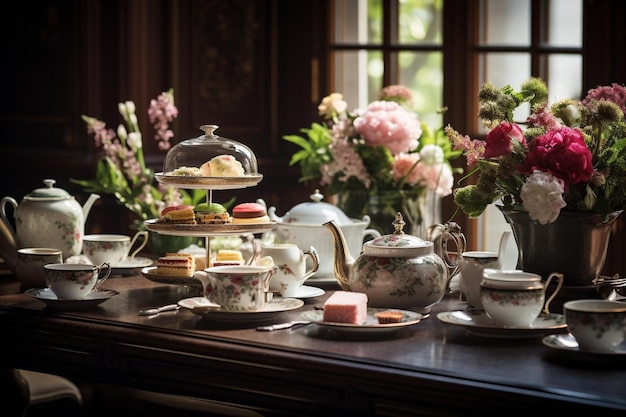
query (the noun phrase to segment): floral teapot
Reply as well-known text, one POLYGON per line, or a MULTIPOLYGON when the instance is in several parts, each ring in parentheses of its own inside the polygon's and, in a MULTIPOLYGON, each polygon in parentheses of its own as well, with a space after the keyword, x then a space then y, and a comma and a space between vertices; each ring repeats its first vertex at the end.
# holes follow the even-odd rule
POLYGON ((433 225, 428 230, 428 239, 434 237, 433 241, 406 234, 402 230, 405 224, 402 214, 398 212, 393 223, 395 231, 391 234, 378 237, 363 244, 363 251, 355 260, 350 254, 342 232, 332 220, 323 225, 331 232, 335 245, 334 271, 338 282, 343 290, 365 293, 368 297, 368 305, 372 307, 408 309, 417 310, 424 313, 428 312, 432 306, 440 301, 448 290, 450 280, 458 271, 458 266, 449 258, 447 248, 448 241, 452 239, 458 253, 465 251, 465 238, 457 224, 451 222, 444 225, 433 225))
POLYGON ((52 179, 44 179, 45 187, 36 189, 24 197, 19 206, 16 200, 11 197, 3 197, 0 204, 0 214, 3 221, 15 239, 18 248, 33 247, 47 247, 61 250, 63 259, 81 254, 85 220, 93 204, 100 196, 92 193, 82 207, 75 199, 64 190, 53 186, 57 182, 52 179), (12 227, 6 212, 7 203, 13 206, 13 215, 15 219, 15 231, 12 227))

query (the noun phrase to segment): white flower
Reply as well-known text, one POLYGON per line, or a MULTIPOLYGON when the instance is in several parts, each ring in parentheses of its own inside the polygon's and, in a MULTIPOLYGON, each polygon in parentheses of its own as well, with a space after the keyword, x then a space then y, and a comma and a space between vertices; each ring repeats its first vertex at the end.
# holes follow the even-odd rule
POLYGON ((443 149, 439 146, 435 144, 425 144, 419 152, 423 163, 430 166, 442 164, 444 161, 444 153, 443 149))
POLYGON ((537 220, 542 224, 553 223, 559 215, 561 209, 567 205, 562 196, 564 189, 564 182, 551 174, 536 169, 527 179, 521 190, 520 196, 523 202, 523 206, 528 212, 530 217, 537 220))
POLYGON ((127 140, 128 144, 133 151, 136 152, 137 150, 142 148, 142 136, 140 132, 132 132, 128 134, 128 138, 127 140))
POLYGON ((324 119, 329 119, 336 115, 345 112, 347 108, 347 102, 343 99, 343 95, 339 93, 333 93, 325 97, 324 97, 321 103, 318 107, 318 112, 321 117, 322 115, 324 119))

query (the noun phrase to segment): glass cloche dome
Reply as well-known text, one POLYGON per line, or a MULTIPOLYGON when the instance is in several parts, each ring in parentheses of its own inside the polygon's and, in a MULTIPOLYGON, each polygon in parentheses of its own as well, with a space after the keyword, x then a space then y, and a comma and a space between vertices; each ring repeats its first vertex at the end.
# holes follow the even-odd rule
POLYGON ((182 141, 171 148, 166 155, 163 172, 154 175, 159 182, 178 186, 182 188, 212 188, 216 189, 241 188, 255 185, 263 178, 258 172, 257 160, 255 154, 249 147, 238 141, 218 136, 214 133, 218 125, 203 125, 199 128, 206 133, 202 136, 182 141))

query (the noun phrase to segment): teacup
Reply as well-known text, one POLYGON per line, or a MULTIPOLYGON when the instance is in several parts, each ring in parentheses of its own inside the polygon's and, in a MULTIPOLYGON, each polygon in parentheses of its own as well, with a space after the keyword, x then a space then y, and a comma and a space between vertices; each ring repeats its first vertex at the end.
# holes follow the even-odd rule
POLYGON ((15 273, 18 280, 24 288, 32 288, 45 287, 46 283, 44 271, 44 265, 55 263, 62 263, 62 250, 53 248, 22 248, 17 251, 16 269, 15 273))
POLYGON ((220 305, 223 310, 230 311, 244 311, 257 312, 263 310, 272 294, 269 290, 270 279, 277 270, 276 266, 269 267, 261 266, 219 266, 208 268, 203 271, 196 271, 194 277, 202 282, 205 297, 215 303, 220 305))
POLYGON ((483 309, 480 292, 481 284, 483 277, 483 272, 484 268, 499 269, 501 266, 498 252, 480 251, 467 251, 462 253, 458 261, 458 265, 460 269, 459 285, 461 292, 465 297, 468 303, 472 306, 479 309, 483 309))
POLYGON ((262 243, 261 250, 261 257, 270 256, 277 268, 276 272, 272 277, 270 281, 270 290, 280 292, 281 296, 286 297, 297 297, 300 292, 305 281, 318 271, 319 265, 319 257, 316 249, 312 246, 307 250, 303 251, 296 244, 282 243, 266 245, 262 243), (307 257, 311 260, 311 267, 307 271, 307 257))
POLYGON ((549 315, 549 305, 562 287, 564 278, 563 274, 557 273, 550 274, 544 284, 541 280, 541 276, 537 274, 515 270, 504 270, 484 269, 480 292, 482 304, 485 312, 493 321, 505 327, 524 328, 530 328, 542 311, 549 315), (555 277, 559 283, 546 301, 546 292, 550 283, 555 277))
POLYGON ((111 272, 111 267, 107 262, 100 265, 80 264, 71 264, 56 263, 44 265, 45 278, 47 285, 54 294, 60 299, 77 300, 85 298, 91 291, 96 291, 109 276, 111 272))
POLYGON ((626 304, 622 302, 597 299, 581 299, 564 302, 563 309, 569 332, 577 341, 581 350, 585 351, 606 353, 615 351, 618 346, 624 341, 626 334, 626 304))
POLYGON ((145 247, 148 242, 148 231, 139 231, 131 238, 130 236, 117 234, 95 234, 85 235, 83 239, 83 254, 91 263, 99 265, 106 262, 112 265, 119 264, 128 258, 133 258, 145 247), (130 252, 139 238, 143 239, 133 252, 130 252))

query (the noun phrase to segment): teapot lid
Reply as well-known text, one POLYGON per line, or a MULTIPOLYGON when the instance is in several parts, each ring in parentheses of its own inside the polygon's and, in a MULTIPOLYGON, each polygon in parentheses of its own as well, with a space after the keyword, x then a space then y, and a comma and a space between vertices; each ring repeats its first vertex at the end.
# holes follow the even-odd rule
POLYGON ((53 179, 44 179, 43 181, 46 187, 35 189, 28 194, 23 198, 33 200, 56 200, 67 199, 74 198, 70 195, 64 190, 60 188, 55 188, 54 185, 57 182, 53 179))
POLYGON ((339 225, 348 225, 354 222, 340 209, 336 206, 322 201, 323 196, 317 188, 314 193, 310 195, 312 201, 297 204, 282 217, 282 223, 323 224, 329 221, 333 220, 339 225))
POLYGON ((401 213, 397 212, 392 223, 395 229, 394 233, 381 236, 367 242, 363 246, 363 253, 367 255, 386 257, 403 257, 412 258, 428 254, 433 252, 434 246, 433 242, 426 241, 416 236, 405 234, 403 230, 405 223, 401 213))

